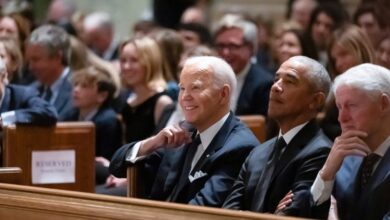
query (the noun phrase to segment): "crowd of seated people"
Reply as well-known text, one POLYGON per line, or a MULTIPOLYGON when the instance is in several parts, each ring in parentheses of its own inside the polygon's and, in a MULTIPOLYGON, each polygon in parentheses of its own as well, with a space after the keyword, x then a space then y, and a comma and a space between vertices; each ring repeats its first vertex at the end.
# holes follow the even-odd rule
MULTIPOLYGON (((115 24, 108 12, 100 11, 83 14, 72 0, 52 0, 45 21, 37 25, 29 14, 19 10, 10 11, 4 6, 0 21, 0 125, 25 124, 52 126, 61 121, 92 121, 95 126, 95 147, 96 193, 125 196, 127 188, 126 169, 131 166, 139 170, 140 198, 290 216, 326 219, 330 213, 344 219, 375 219, 390 218, 390 131, 387 124, 390 120, 390 24, 382 8, 389 8, 385 0, 359 2, 354 11, 346 10, 342 0, 288 0, 286 20, 280 21, 269 21, 259 14, 254 16, 243 13, 225 13, 211 22, 209 1, 194 1, 181 5, 174 22, 160 21, 161 15, 152 20, 140 20, 130 28, 134 31, 123 40, 115 38, 115 24), (238 117, 244 115, 260 115, 267 120, 267 139, 262 144, 238 117), (338 207, 330 209, 330 197, 337 201, 331 205, 338 207), (377 160, 367 162, 374 153, 377 160), (367 163, 375 164, 369 169, 367 163), (336 215, 328 210, 337 210, 336 215)), ((161 1, 153 1, 156 6, 162 7, 161 1)))

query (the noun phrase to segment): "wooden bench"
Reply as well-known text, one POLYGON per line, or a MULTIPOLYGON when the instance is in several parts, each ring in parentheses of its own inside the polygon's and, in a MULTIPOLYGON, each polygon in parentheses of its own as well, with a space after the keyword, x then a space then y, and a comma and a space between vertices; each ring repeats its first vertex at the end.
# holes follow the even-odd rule
POLYGON ((22 170, 18 167, 0 167, 0 183, 10 183, 19 184, 21 183, 22 175, 22 170))
POLYGON ((20 125, 13 125, 3 128, 3 166, 16 167, 20 167, 23 171, 20 183, 24 185, 37 185, 45 187, 90 192, 94 192, 95 180, 95 131, 94 124, 90 122, 59 122, 56 126, 48 127, 20 125), (65 181, 60 179, 64 177, 59 172, 71 170, 71 180, 65 181), (35 175, 35 183, 33 180, 33 168, 35 173, 44 174, 40 176, 35 175), (64 159, 60 159, 64 154, 69 155, 64 159), (57 176, 52 178, 55 172, 57 176), (52 176, 46 175, 51 172, 52 176), (69 168, 65 166, 74 167, 69 168))
POLYGON ((153 220, 157 219, 162 220, 193 220, 197 219, 218 220, 239 220, 237 219, 246 220, 253 219, 264 220, 280 220, 297 219, 272 215, 255 213, 203 207, 154 201, 94 194, 36 187, 7 184, 0 184, 0 219, 17 219, 40 220, 63 219, 67 220, 82 219, 122 219, 145 220, 153 220))
POLYGON ((265 141, 266 137, 266 119, 264 116, 260 115, 240 115, 242 116, 237 116, 253 133, 262 144, 265 141))

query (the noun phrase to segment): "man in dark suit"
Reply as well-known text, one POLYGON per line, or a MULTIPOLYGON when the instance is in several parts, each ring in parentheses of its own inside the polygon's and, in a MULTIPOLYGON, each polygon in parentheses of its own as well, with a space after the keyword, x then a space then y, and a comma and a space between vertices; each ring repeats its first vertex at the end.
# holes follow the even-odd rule
POLYGON ((217 26, 215 34, 215 44, 218 55, 231 65, 237 77, 237 89, 234 95, 236 101, 233 107, 237 115, 261 114, 266 116, 270 89, 273 78, 272 74, 264 68, 257 64, 253 59, 257 51, 257 27, 252 23, 234 15, 227 15, 220 20, 217 26))
POLYGON ((326 162, 319 173, 311 189, 309 196, 293 195, 293 200, 311 204, 317 210, 329 211, 329 202, 331 193, 336 200, 339 218, 349 220, 354 219, 365 220, 386 219, 386 215, 390 210, 390 107, 390 70, 373 64, 362 64, 348 70, 335 79, 333 90, 339 112, 339 120, 343 133, 337 137, 326 162))
POLYGON ((180 87, 179 100, 186 122, 192 125, 197 131, 193 133, 195 137, 192 142, 187 127, 175 125, 166 127, 156 135, 137 143, 132 143, 124 146, 115 153, 110 165, 110 170, 115 176, 122 177, 126 175, 126 167, 130 165, 139 164, 145 187, 146 198, 165 201, 217 207, 221 207, 233 184, 243 162, 249 153, 258 142, 254 135, 229 111, 233 93, 236 86, 236 81, 233 70, 226 62, 218 57, 192 57, 186 61, 180 77, 180 87))
POLYGON ((71 74, 71 72, 68 66, 69 65, 70 47, 69 38, 66 32, 61 28, 51 25, 43 25, 34 30, 27 41, 26 52, 26 57, 29 69, 36 76, 37 82, 32 83, 32 87, 37 88, 42 98, 43 98, 55 107, 58 113, 58 118, 61 122, 65 114, 72 109, 71 94, 72 86, 68 79, 71 74))
MULTIPOLYGON (((330 149, 331 142, 323 133, 315 121, 316 115, 324 104, 330 88, 330 79, 328 73, 320 63, 307 57, 301 56, 295 56, 284 62, 276 73, 275 82, 271 89, 268 115, 276 121, 280 128, 279 136, 271 139, 253 150, 246 160, 234 185, 231 193, 226 200, 223 207, 233 209, 247 210, 266 213, 274 213, 280 200, 290 191, 297 193, 310 187, 317 173, 325 161, 330 149)), ((306 207, 293 201, 291 205, 281 214, 308 217, 306 207)))
POLYGON ((11 124, 30 124, 46 126, 54 125, 57 120, 57 114, 55 108, 40 98, 37 91, 31 88, 21 86, 11 85, 7 85, 7 72, 5 62, 0 58, 0 98, 1 96, 0 105, 0 111, 1 115, 0 120, 0 127, 11 124))

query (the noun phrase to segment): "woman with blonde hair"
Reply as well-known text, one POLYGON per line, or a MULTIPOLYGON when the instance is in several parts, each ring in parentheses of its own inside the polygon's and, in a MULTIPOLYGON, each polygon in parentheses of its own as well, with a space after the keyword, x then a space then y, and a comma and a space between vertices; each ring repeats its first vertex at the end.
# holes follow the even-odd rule
POLYGON ((338 75, 344 72, 348 69, 359 64, 364 63, 374 63, 375 59, 374 50, 372 45, 366 33, 357 26, 349 24, 342 27, 338 29, 334 32, 330 43, 328 52, 330 56, 329 68, 333 78, 338 75))
POLYGON ((122 111, 123 120, 126 127, 125 138, 126 142, 130 142, 143 139, 148 137, 152 134, 164 108, 173 101, 167 96, 165 90, 166 86, 166 82, 163 77, 162 64, 162 58, 159 47, 155 40, 149 37, 133 38, 123 43, 120 48, 120 55, 119 59, 122 81, 125 87, 129 89, 131 93, 127 100, 127 103, 122 111))
MULTIPOLYGON (((338 75, 343 73, 350 68, 363 63, 375 63, 375 56, 373 47, 367 35, 357 25, 346 25, 335 31, 331 40, 328 51, 330 55, 329 68, 333 79, 338 75)), ((325 134, 332 140, 341 134, 341 129, 338 120, 338 110, 336 106, 334 96, 331 96, 329 99, 325 108, 325 116, 321 121, 321 126, 323 129, 325 134)))
POLYGON ((8 37, 0 37, 0 58, 4 60, 5 61, 8 74, 8 82, 17 84, 22 81, 22 75, 23 60, 23 56, 18 43, 15 39, 8 37))

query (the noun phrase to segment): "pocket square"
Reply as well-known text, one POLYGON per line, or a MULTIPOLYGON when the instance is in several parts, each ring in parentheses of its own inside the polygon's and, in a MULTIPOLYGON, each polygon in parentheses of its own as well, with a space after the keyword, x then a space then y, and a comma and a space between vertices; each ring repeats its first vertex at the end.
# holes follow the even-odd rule
POLYGON ((195 180, 203 177, 208 175, 209 174, 202 172, 201 170, 196 172, 195 173, 192 177, 192 175, 189 175, 189 179, 191 183, 195 180))

